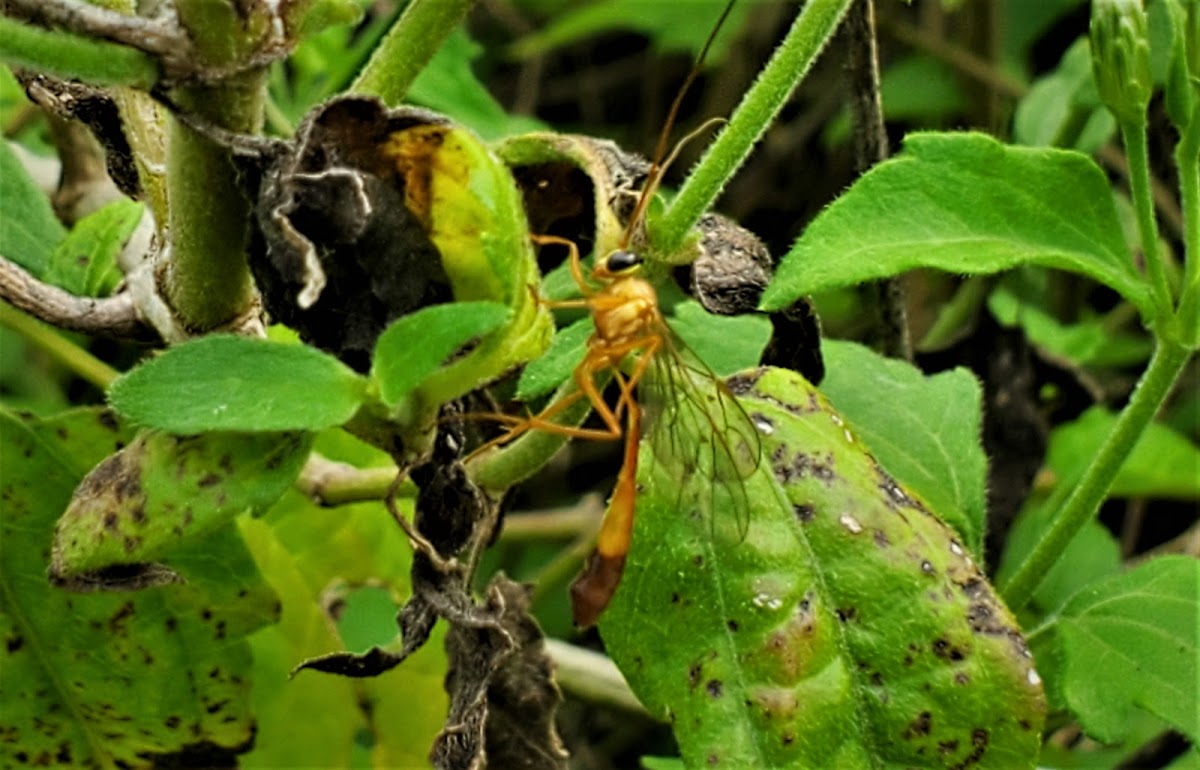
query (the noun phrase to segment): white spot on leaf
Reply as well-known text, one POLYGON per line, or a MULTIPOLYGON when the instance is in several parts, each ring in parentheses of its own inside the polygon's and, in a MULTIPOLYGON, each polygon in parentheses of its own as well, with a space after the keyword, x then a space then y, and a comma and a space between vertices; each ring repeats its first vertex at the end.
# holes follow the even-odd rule
POLYGON ((756 416, 754 419, 754 423, 759 432, 765 435, 772 435, 774 431, 774 425, 767 418, 760 416, 756 416))

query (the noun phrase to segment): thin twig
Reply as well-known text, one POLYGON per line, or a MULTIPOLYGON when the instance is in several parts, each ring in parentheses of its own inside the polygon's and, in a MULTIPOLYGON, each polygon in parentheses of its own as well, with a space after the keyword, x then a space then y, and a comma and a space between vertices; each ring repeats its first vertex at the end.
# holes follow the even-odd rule
POLYGON ((194 51, 188 36, 174 23, 127 15, 95 5, 71 0, 5 0, 6 8, 23 18, 63 27, 74 32, 126 45, 159 57, 170 70, 185 72, 193 69, 194 51))
POLYGON ((503 543, 538 542, 555 539, 578 537, 581 533, 594 531, 604 511, 603 498, 597 493, 587 493, 577 503, 564 507, 519 513, 511 512, 507 514, 499 538, 503 543))
POLYGON ((157 335, 141 320, 131 295, 123 292, 107 298, 80 297, 69 293, 55 286, 41 282, 12 261, 0 255, 0 298, 44 321, 62 329, 100 336, 147 341, 156 339, 157 335))
POLYGON ((397 508, 395 501, 400 487, 407 477, 406 472, 398 471, 384 499, 385 506, 389 512, 408 538, 414 551, 423 554, 437 571, 443 574, 452 574, 457 572, 457 561, 453 559, 445 560, 428 539, 417 530, 397 508))
MULTIPOLYGON (((323 507, 334 507, 353 503, 384 500, 397 475, 397 468, 392 465, 378 467, 360 468, 349 464, 328 459, 313 452, 293 485, 312 502, 323 507)), ((401 497, 414 497, 416 487, 409 482, 397 488, 397 495, 401 497)))
POLYGON ((1175 554, 1189 556, 1193 558, 1200 558, 1200 520, 1175 537, 1133 557, 1126 562, 1127 566, 1134 566, 1162 556, 1175 554))
POLYGON ((555 664, 557 682, 565 692, 586 702, 615 708, 634 714, 650 716, 633 693, 618 669, 611 659, 599 653, 572 645, 549 637, 545 642, 546 651, 555 664))
MULTIPOLYGON (((873 0, 857 0, 847 12, 844 28, 847 39, 847 67, 851 84, 850 105, 854 128, 852 141, 856 170, 860 175, 888 157, 889 151, 880 93, 880 81, 873 0)), ((912 361, 913 349, 907 314, 905 293, 899 275, 874 284, 875 304, 878 309, 875 336, 879 348, 885 355, 912 361)))

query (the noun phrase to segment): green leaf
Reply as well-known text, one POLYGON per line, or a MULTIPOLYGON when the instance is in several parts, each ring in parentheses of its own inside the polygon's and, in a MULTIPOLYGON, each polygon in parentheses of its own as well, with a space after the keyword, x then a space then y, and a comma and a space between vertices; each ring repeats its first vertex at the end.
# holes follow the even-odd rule
POLYGON ((987 459, 981 444, 981 394, 978 382, 968 370, 959 368, 927 377, 907 362, 882 357, 861 345, 828 339, 821 344, 827 372, 821 389, 877 458, 900 482, 920 495, 942 519, 959 531, 977 558, 981 552, 985 522, 987 459))
MULTIPOLYGON (((431 157, 431 202, 429 230, 458 302, 503 302, 512 312, 504 329, 483 339, 477 347, 429 375, 412 398, 421 408, 439 405, 492 381, 543 353, 553 334, 553 317, 529 289, 538 282, 539 275, 521 195, 509 170, 470 130, 459 127, 445 130, 435 152, 431 157)), ((404 131, 392 136, 393 144, 409 141, 404 131)))
POLYGON ((292 483, 309 454, 311 433, 208 434, 182 437, 148 431, 92 469, 75 492, 55 531, 51 569, 54 578, 70 579, 116 566, 151 563, 173 548, 209 535, 243 512, 261 512, 276 501, 292 483))
POLYGON ((116 264, 116 258, 141 219, 143 208, 142 204, 128 199, 120 199, 79 220, 51 254, 43 279, 77 296, 108 296, 124 276, 116 264))
POLYGON ((1116 123, 1110 112, 1100 104, 1092 74, 1091 58, 1087 39, 1081 36, 1064 55, 1057 68, 1034 83, 1018 104, 1014 120, 1014 140, 1026 145, 1068 147, 1090 154, 1097 150, 1115 134, 1116 123))
POLYGON ((595 328, 590 316, 582 318, 559 331, 544 354, 527 365, 522 372, 515 395, 521 401, 530 401, 550 393, 560 384, 568 379, 585 354, 587 341, 595 328))
POLYGON ((99 410, 80 410, 48 423, 0 412, 0 494, 5 502, 0 524, 0 634, 6 642, 0 654, 0 722, 7 740, 0 742, 0 764, 12 766, 42 763, 68 767, 114 767, 147 768, 175 763, 185 747, 206 744, 213 756, 227 758, 246 749, 255 732, 249 702, 254 683, 245 636, 271 620, 277 610, 275 597, 261 581, 240 539, 229 527, 173 555, 171 564, 188 582, 136 592, 73 594, 52 587, 46 577, 47 548, 57 519, 87 467, 118 445, 124 431, 99 410))
POLYGON ((281 598, 282 609, 279 623, 258 631, 249 641, 254 652, 255 691, 253 700, 258 732, 253 750, 241 759, 240 766, 248 770, 299 767, 350 767, 356 734, 368 726, 357 700, 354 683, 347 678, 306 676, 290 678, 291 669, 300 661, 336 649, 340 643, 327 615, 322 610, 318 589, 313 588, 300 563, 263 519, 239 518, 238 525, 264 577, 281 598))
POLYGON ((0 208, 0 253, 37 277, 42 276, 55 245, 65 236, 65 230, 56 217, 47 199, 26 172, 19 159, 7 142, 0 142, 0 200, 3 204, 0 208))
POLYGON ((1088 586, 1064 607, 1056 625, 1065 664, 1063 689, 1069 705, 1089 735, 1107 743, 1124 738, 1129 712, 1136 707, 1153 713, 1194 741, 1200 740, 1200 726, 1196 712, 1199 651, 1196 638, 1200 624, 1200 562, 1186 556, 1167 556, 1151 560, 1129 572, 1088 586))
POLYGON ((778 310, 804 295, 926 267, 966 274, 992 273, 1025 264, 1036 264, 1084 274, 1116 290, 1148 316, 1153 316, 1153 302, 1146 284, 1136 272, 1126 248, 1107 179, 1089 158, 1071 151, 1006 146, 983 134, 918 133, 907 136, 902 154, 873 168, 815 219, 785 257, 762 300, 763 309, 778 310))
POLYGON ((312 348, 229 335, 211 335, 180 344, 138 366, 113 383, 108 400, 119 413, 138 424, 182 435, 208 431, 263 431, 316 430, 343 424, 356 412, 365 397, 366 380, 329 355, 312 348))
POLYGON ((372 377, 379 383, 381 398, 386 405, 394 408, 430 375, 438 370, 458 351, 476 339, 494 331, 509 320, 511 313, 507 306, 493 302, 463 302, 429 306, 395 321, 382 334, 377 342, 372 367, 372 377))
POLYGON ((460 27, 455 30, 413 82, 406 99, 452 117, 473 129, 484 139, 491 140, 519 133, 545 130, 545 124, 535 119, 508 113, 475 74, 471 67, 472 61, 478 58, 483 49, 460 27))
POLYGON ((686 301, 676 305, 668 322, 671 330, 683 340, 689 350, 702 360, 716 375, 724 377, 738 371, 758 365, 772 332, 770 320, 761 315, 720 316, 707 312, 697 301, 686 301))
POLYGON ((720 523, 738 489, 705 487, 704 478, 684 478, 654 457, 654 444, 643 443, 637 518, 624 578, 599 625, 607 648, 650 713, 671 722, 687 767, 822 768, 907 767, 1013 770, 1032 767, 1040 745, 1044 706, 1040 684, 1015 623, 955 534, 929 512, 918 496, 899 485, 845 428, 845 423, 813 387, 791 371, 766 369, 732 378, 729 385, 761 433, 763 462, 742 488, 752 509, 745 536, 720 523), (704 503, 714 492, 713 521, 705 521, 704 503))
POLYGON ((1110 323, 1103 317, 1088 317, 1066 325, 1053 316, 1038 302, 1029 300, 1024 294, 1018 280, 1007 280, 1018 277, 1020 270, 1005 279, 988 297, 988 308, 996 319, 1007 326, 1020 326, 1030 341, 1042 349, 1062 359, 1080 365, 1124 367, 1146 362, 1152 351, 1152 343, 1148 336, 1138 336, 1110 328, 1110 323))
MULTIPOLYGON (((1200 476, 1195 472, 1200 466, 1200 447, 1172 428, 1161 423, 1150 423, 1112 481, 1108 497, 1135 497, 1191 500, 1200 499, 1200 476)), ((1093 407, 1073 422, 1058 427, 1051 433, 1045 463, 1046 468, 1053 472, 1058 484, 1073 484, 1082 474, 1095 450, 1109 434, 1117 416, 1099 407, 1093 407)))
MULTIPOLYGON (((289 681, 286 673, 303 660, 346 648, 331 618, 322 609, 330 599, 354 587, 368 585, 385 588, 396 602, 410 595, 411 547, 385 507, 377 502, 341 506, 336 517, 292 489, 261 519, 240 521, 267 579, 285 597, 283 626, 266 630, 254 638, 276 656, 263 663, 275 676, 263 678, 259 750, 250 755, 246 767, 342 767, 348 763, 315 759, 344 747, 349 738, 361 743, 361 734, 370 734, 371 767, 426 767, 429 747, 442 726, 448 704, 443 684, 447 667, 441 629, 436 629, 425 646, 399 666, 378 679, 353 681, 354 721, 363 727, 347 735, 350 719, 337 715, 327 717, 328 704, 319 695, 326 691, 341 699, 342 688, 328 683, 348 680, 306 671, 289 681), (320 732, 296 731, 297 722, 323 725, 329 718, 334 723, 320 732), (324 735, 333 735, 333 747, 321 742, 324 735), (293 635, 292 629, 308 631, 293 635)), ((345 451, 335 430, 322 435, 318 445, 325 456, 344 462, 357 460, 362 447, 345 451)), ((379 621, 392 624, 392 637, 386 647, 395 651, 398 637, 393 608, 379 621)), ((413 517, 412 500, 398 500, 402 515, 413 517)))

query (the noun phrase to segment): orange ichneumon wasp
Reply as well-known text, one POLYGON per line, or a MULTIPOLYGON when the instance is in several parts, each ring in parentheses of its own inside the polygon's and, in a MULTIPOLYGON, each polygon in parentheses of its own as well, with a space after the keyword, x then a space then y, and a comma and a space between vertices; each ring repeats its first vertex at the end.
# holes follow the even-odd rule
MULTIPOLYGON (((543 302, 552 309, 585 309, 595 325, 584 355, 572 373, 577 390, 557 400, 536 415, 524 417, 497 414, 487 416, 510 426, 507 432, 483 445, 477 452, 506 443, 533 429, 575 438, 624 441, 622 464, 594 549, 571 588, 574 621, 581 627, 593 625, 615 594, 631 542, 638 490, 637 473, 644 414, 651 403, 658 407, 650 430, 657 440, 659 461, 679 463, 682 474, 681 487, 694 475, 708 476, 700 484, 738 484, 759 465, 759 442, 756 430, 725 385, 675 338, 662 315, 655 286, 641 275, 643 260, 630 245, 644 242, 645 214, 666 170, 683 145, 712 124, 711 120, 681 140, 669 157, 664 159, 667 142, 685 92, 698 73, 706 53, 735 2, 730 2, 717 22, 668 113, 650 168, 617 247, 598 260, 587 275, 575 242, 552 235, 531 235, 534 244, 566 247, 571 274, 580 291, 581 298, 543 302), (588 401, 604 427, 589 428, 558 424, 553 418, 583 398, 588 401), (609 372, 619 393, 613 407, 605 401, 596 377, 609 372), (707 462, 700 457, 706 447, 710 453, 707 462), (680 424, 690 422, 690 437, 680 424)), ((744 492, 731 496, 740 531, 747 529, 748 505, 744 492)))

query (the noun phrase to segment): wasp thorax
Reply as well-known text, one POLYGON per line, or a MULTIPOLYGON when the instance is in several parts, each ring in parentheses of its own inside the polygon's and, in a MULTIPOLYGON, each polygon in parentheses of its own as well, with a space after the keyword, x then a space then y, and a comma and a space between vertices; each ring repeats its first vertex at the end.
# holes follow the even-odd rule
POLYGON ((655 289, 648 281, 626 275, 608 286, 597 296, 592 308, 597 336, 609 343, 623 343, 644 338, 655 330, 662 320, 659 315, 655 289))

